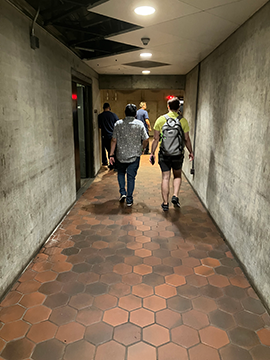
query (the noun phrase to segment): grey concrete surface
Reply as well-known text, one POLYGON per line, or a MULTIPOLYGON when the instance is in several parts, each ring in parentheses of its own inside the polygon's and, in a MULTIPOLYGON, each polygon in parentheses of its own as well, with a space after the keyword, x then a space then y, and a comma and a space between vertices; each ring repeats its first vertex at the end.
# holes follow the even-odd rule
MULTIPOLYGON (((99 108, 100 103, 98 81, 98 75, 71 52, 41 28, 36 25, 36 34, 40 41, 40 49, 31 50, 29 39, 31 20, 5 1, 0 0, 0 144, 0 296, 6 290, 46 239, 76 199, 71 86, 71 68, 92 79, 93 95, 93 108, 99 108)), ((95 133, 95 172, 100 169, 97 123, 97 115, 93 113, 95 133)))
MULTIPOLYGON (((195 160, 195 174, 194 179, 189 173, 185 163, 185 171, 188 178, 245 268, 248 275, 266 303, 270 307, 270 200, 270 91, 270 3, 267 4, 201 63, 201 73, 200 80, 195 160)), ((196 68, 187 76, 186 91, 186 116, 193 127, 195 114, 194 105, 196 94, 196 68)))
POLYGON ((118 89, 122 90, 151 89, 159 90, 168 89, 174 89, 185 90, 185 76, 183 75, 129 75, 100 75, 100 89, 118 89))

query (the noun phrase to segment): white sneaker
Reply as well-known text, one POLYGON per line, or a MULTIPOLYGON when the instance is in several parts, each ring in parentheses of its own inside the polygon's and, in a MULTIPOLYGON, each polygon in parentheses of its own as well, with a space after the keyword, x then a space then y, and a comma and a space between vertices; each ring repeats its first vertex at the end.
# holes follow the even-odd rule
POLYGON ((119 199, 119 202, 122 203, 125 201, 126 197, 126 195, 121 195, 119 199))

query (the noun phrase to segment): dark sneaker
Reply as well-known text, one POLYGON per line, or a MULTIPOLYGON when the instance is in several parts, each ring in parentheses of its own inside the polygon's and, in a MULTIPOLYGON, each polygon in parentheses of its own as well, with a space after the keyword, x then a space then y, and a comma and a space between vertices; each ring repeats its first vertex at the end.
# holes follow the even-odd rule
POLYGON ((131 203, 126 203, 127 207, 131 207, 133 204, 133 202, 129 202, 131 203))
POLYGON ((174 207, 176 207, 180 208, 180 205, 179 198, 175 196, 173 196, 171 200, 174 205, 174 207))
POLYGON ((169 204, 166 204, 162 203, 161 206, 163 210, 164 211, 168 211, 169 209, 169 204))
POLYGON ((122 203, 125 201, 126 197, 126 195, 121 195, 119 199, 119 202, 122 203))

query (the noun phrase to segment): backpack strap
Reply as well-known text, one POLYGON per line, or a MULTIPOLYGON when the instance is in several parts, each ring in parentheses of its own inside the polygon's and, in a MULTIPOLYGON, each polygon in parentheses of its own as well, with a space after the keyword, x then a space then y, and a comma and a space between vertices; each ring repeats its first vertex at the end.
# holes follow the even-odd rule
MULTIPOLYGON (((180 123, 180 121, 183 117, 183 116, 179 114, 177 117, 177 118, 174 119, 177 120, 175 119, 179 120, 180 123)), ((166 121, 172 117, 167 116, 169 115, 167 114, 165 114, 164 116, 166 120, 166 121)))
POLYGON ((167 121, 170 117, 166 114, 164 116, 166 120, 167 121))

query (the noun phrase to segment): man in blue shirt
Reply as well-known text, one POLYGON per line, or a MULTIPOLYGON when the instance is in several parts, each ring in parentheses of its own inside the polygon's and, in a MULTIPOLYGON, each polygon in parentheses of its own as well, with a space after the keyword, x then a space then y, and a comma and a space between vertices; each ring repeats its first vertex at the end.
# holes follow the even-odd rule
MULTIPOLYGON (((146 131, 149 137, 149 131, 151 131, 151 126, 150 124, 148 112, 146 110, 146 102, 141 102, 140 104, 140 108, 137 112, 136 118, 141 121, 142 121, 145 127, 146 131)), ((145 150, 144 154, 149 154, 149 142, 145 150)))
MULTIPOLYGON (((104 111, 98 115, 98 120, 99 128, 101 129, 102 141, 102 161, 103 165, 107 165, 109 163, 108 162, 105 150, 106 149, 108 153, 109 156, 110 152, 110 149, 111 141, 113 133, 114 125, 117 120, 119 120, 117 115, 115 113, 111 112, 111 109, 109 103, 104 103, 103 108, 104 111), (105 157, 104 155, 105 152, 105 157)), ((109 170, 110 169, 114 168, 110 165, 109 166, 109 170)))

